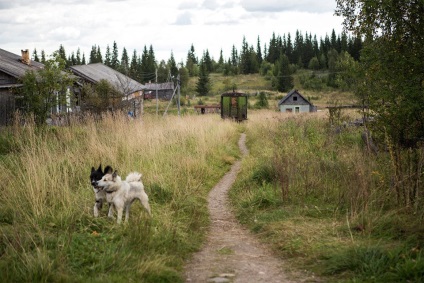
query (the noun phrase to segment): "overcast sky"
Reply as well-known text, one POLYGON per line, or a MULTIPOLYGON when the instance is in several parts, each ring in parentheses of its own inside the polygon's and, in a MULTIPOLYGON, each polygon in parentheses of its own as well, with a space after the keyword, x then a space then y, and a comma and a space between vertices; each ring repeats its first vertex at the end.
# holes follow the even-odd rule
POLYGON ((63 45, 68 56, 80 48, 88 60, 92 45, 99 45, 104 58, 106 46, 112 47, 114 41, 116 41, 120 55, 124 46, 131 57, 135 49, 140 56, 144 47, 152 45, 157 59, 168 60, 172 51, 177 62, 185 61, 192 43, 197 57, 201 58, 204 50, 208 49, 211 56, 218 60, 221 48, 226 60, 229 56, 233 45, 240 51, 243 37, 256 48, 258 35, 262 46, 269 43, 273 32, 277 35, 291 34, 293 39, 296 31, 311 33, 319 38, 331 33, 333 28, 339 35, 342 30, 341 24, 342 19, 333 15, 336 5, 335 0, 178 0, 0 0, 0 48, 19 55, 21 49, 30 49, 31 54, 36 47, 39 55, 44 50, 49 55, 63 45))

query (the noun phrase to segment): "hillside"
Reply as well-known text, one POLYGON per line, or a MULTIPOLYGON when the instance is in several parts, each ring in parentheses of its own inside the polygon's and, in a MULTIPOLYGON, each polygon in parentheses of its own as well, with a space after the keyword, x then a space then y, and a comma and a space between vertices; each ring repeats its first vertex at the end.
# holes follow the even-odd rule
MULTIPOLYGON (((233 86, 237 90, 245 93, 249 95, 249 106, 252 107, 256 104, 257 95, 261 92, 266 92, 271 109, 277 110, 278 101, 285 96, 286 93, 275 91, 272 86, 271 81, 266 79, 266 77, 256 74, 230 76, 226 76, 216 73, 210 74, 211 88, 210 95, 199 97, 195 90, 198 77, 189 77, 188 87, 181 89, 181 113, 192 113, 195 111, 193 106, 202 103, 207 105, 220 103, 220 95, 225 92, 233 90, 233 86)), ((300 82, 300 77, 310 71, 302 70, 297 72, 294 76, 295 89, 298 89, 304 96, 321 110, 328 106, 341 105, 346 105, 355 104, 355 96, 350 92, 345 92, 330 88, 325 88, 320 91, 307 90, 303 88, 300 82)), ((156 100, 145 101, 145 113, 156 113, 156 100)), ((158 110, 159 108, 159 115, 163 115, 170 101, 159 101, 158 110)), ((177 113, 176 103, 174 102, 170 105, 167 113, 177 113)))

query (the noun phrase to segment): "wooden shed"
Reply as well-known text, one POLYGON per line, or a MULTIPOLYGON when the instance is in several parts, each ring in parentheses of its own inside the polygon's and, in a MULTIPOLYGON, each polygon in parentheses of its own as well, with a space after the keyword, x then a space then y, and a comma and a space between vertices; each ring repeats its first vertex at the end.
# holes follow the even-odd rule
POLYGON ((247 95, 243 93, 237 92, 229 92, 221 94, 221 118, 225 119, 226 118, 230 118, 240 122, 240 121, 247 120, 247 108, 248 104, 247 99, 247 95))

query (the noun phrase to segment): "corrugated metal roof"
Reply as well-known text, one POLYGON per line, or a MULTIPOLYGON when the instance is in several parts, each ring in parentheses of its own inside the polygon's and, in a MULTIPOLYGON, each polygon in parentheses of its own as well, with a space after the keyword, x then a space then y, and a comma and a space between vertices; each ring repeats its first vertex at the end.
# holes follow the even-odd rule
POLYGON ((42 63, 31 61, 30 65, 25 64, 21 60, 22 57, 2 49, 0 49, 0 71, 5 73, 16 78, 22 78, 26 72, 32 70, 36 71, 44 68, 44 65, 42 63))
POLYGON ((125 94, 130 94, 142 90, 146 88, 144 85, 101 63, 93 63, 95 64, 83 65, 79 65, 71 66, 70 68, 73 73, 92 83, 97 83, 104 79, 114 86, 117 90, 122 92, 125 94))

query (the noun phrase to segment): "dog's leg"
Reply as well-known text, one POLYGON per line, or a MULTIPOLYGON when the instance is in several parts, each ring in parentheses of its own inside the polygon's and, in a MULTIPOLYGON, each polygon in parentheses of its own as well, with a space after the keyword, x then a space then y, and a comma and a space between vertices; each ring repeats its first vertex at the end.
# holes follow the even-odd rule
POLYGON ((102 200, 100 199, 96 199, 96 201, 94 207, 94 216, 97 217, 99 216, 99 210, 101 210, 102 206, 102 200))
POLYGON ((113 207, 114 207, 113 203, 109 203, 109 209, 108 216, 109 218, 113 218, 113 207))
POLYGON ((99 212, 97 206, 97 201, 96 201, 93 209, 94 213, 94 217, 98 217, 99 216, 99 212))
POLYGON ((117 223, 120 224, 122 222, 123 210, 124 209, 123 204, 121 207, 120 205, 117 209, 117 223))

